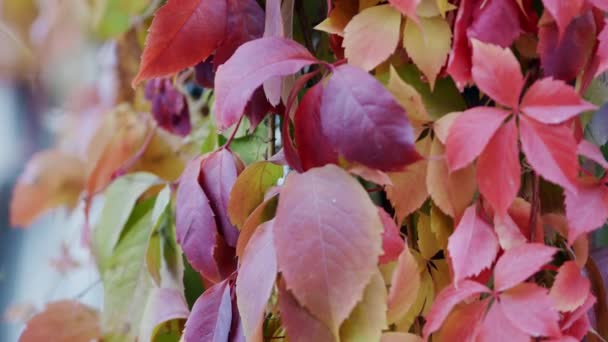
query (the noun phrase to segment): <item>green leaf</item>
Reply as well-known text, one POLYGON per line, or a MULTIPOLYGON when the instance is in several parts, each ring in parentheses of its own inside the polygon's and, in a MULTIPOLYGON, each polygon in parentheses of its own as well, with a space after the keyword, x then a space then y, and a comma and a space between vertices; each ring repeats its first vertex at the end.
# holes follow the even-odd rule
POLYGON ((146 9, 150 2, 150 0, 131 0, 127 1, 121 0, 98 0, 95 1, 93 25, 96 33, 102 38, 108 38, 115 37, 125 32, 130 28, 132 18, 146 9))
POLYGON ((234 139, 231 143, 230 148, 233 152, 237 153, 242 160, 248 165, 257 161, 264 160, 266 153, 268 135, 268 129, 264 123, 260 123, 253 133, 234 139))
POLYGON ((136 203, 140 196, 144 193, 152 186, 160 182, 158 177, 149 173, 140 172, 126 175, 115 180, 107 189, 105 193, 104 205, 102 210, 100 219, 93 232, 92 248, 97 258, 98 263, 102 268, 107 260, 112 254, 112 252, 119 240, 124 227, 127 222, 136 203))
POLYGON ((198 297, 204 292, 205 288, 200 274, 194 270, 187 260, 185 256, 182 257, 184 268, 184 274, 183 278, 184 292, 188 306, 191 309, 198 297))

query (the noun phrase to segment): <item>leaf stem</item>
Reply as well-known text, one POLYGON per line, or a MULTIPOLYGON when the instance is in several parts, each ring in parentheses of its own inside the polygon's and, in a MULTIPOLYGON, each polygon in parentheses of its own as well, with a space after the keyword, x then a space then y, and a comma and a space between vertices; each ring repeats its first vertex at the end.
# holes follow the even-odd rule
POLYGON ((221 149, 225 149, 229 148, 230 144, 233 140, 243 120, 244 114, 239 120, 236 125, 233 131, 230 136, 226 142, 221 148, 221 149))

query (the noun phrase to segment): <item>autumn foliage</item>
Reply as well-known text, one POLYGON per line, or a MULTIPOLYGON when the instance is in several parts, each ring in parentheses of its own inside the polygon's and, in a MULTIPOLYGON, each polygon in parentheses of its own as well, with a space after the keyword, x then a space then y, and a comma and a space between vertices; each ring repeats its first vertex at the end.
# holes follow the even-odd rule
POLYGON ((41 334, 76 324, 84 330, 62 340, 86 341, 92 337, 129 341, 168 338, 172 341, 453 341, 576 341, 607 333, 597 326, 607 323, 605 297, 593 260, 589 258, 588 235, 608 220, 608 167, 606 142, 591 134, 601 120, 603 104, 585 95, 608 68, 608 1, 598 0, 312 0, 167 0, 151 19, 137 74, 131 73, 123 91, 132 95, 104 116, 83 160, 57 148, 34 156, 15 188, 11 209, 13 225, 27 225, 49 208, 79 205, 87 214, 82 234, 95 258, 104 286, 104 305, 99 314, 77 303, 56 302, 31 320, 21 340, 40 341, 41 334), (97 221, 88 215, 96 197, 104 203, 97 221), (56 321, 56 315, 68 315, 67 306, 76 304, 79 317, 56 321))

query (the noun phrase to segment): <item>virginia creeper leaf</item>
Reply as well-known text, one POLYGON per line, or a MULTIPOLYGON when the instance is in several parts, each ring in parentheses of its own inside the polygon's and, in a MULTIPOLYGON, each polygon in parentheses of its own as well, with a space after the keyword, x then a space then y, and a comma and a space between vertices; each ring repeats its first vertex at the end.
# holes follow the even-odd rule
POLYGON ((236 249, 236 255, 240 257, 243 255, 245 248, 253 234, 262 223, 269 221, 274 217, 278 201, 277 200, 278 196, 274 196, 266 200, 255 209, 245 222, 239 236, 236 249))
POLYGON ((593 161, 601 166, 606 169, 608 169, 608 161, 607 161, 599 147, 590 142, 586 140, 581 140, 578 146, 577 153, 593 161))
POLYGON ((188 0, 184 1, 170 0, 156 12, 147 37, 146 47, 142 56, 140 71, 133 81, 133 86, 143 79, 170 75, 207 59, 224 38, 226 26, 227 8, 227 2, 220 0, 188 0), (192 45, 192 39, 196 39, 197 43, 192 45))
POLYGON ((522 233, 517 225, 508 213, 503 214, 495 214, 494 219, 494 229, 498 237, 500 246, 504 250, 508 250, 526 243, 527 241, 526 237, 522 233))
POLYGON ((421 337, 414 334, 409 333, 397 332, 385 332, 382 336, 380 340, 380 342, 421 342, 423 341, 421 337))
POLYGON ((567 215, 569 229, 568 234, 568 241, 570 245, 579 237, 584 234, 600 228, 605 223, 608 218, 608 188, 600 184, 596 185, 592 184, 583 184, 578 186, 576 193, 566 190, 565 195, 566 217, 567 215))
POLYGON ((255 0, 226 0, 227 11, 225 36, 214 57, 214 63, 216 67, 223 63, 231 57, 238 47, 248 41, 262 37, 265 25, 264 21, 265 17, 264 12, 255 0))
POLYGON ((222 281, 207 289, 197 300, 194 305, 186 323, 184 331, 184 337, 186 341, 199 341, 222 342, 228 341, 233 314, 231 305, 230 288, 227 281, 222 281))
POLYGON ((401 14, 390 5, 382 5, 368 8, 355 15, 345 28, 343 45, 345 49, 345 55, 349 63, 362 68, 367 71, 371 70, 387 59, 395 50, 398 44, 401 26, 401 14))
POLYGON ((405 82, 399 75, 393 66, 391 64, 389 75, 389 79, 386 87, 405 110, 417 133, 421 125, 431 120, 423 101, 422 97, 418 91, 411 85, 405 82))
POLYGON ((401 236, 399 228, 395 223, 395 222, 385 210, 380 207, 378 207, 379 216, 384 228, 382 236, 382 243, 383 253, 379 259, 379 264, 385 264, 397 260, 402 253, 405 246, 405 242, 401 236))
POLYGON ((264 314, 267 302, 272 292, 275 282, 277 271, 277 262, 273 239, 273 224, 263 224, 256 230, 248 244, 242 257, 236 284, 237 301, 245 335, 248 341, 263 341, 263 332, 264 314))
POLYGON ((397 217, 397 221, 400 223, 410 214, 420 208, 429 196, 426 183, 427 169, 427 161, 419 161, 415 163, 408 165, 404 171, 396 173, 389 173, 392 184, 386 187, 387 196, 391 203, 395 209, 397 217))
POLYGON ((466 277, 478 275, 484 269, 490 267, 494 260, 498 251, 498 241, 490 225, 477 215, 475 206, 470 206, 465 212, 454 232, 450 237, 448 241, 448 250, 451 258, 454 271, 454 283, 457 284, 466 277))
POLYGON ((500 306, 504 314, 510 321, 515 326, 521 330, 533 336, 560 336, 560 330, 558 324, 559 315, 553 307, 552 301, 548 294, 547 290, 533 283, 524 283, 501 294, 500 298, 500 306))
POLYGON ((483 300, 481 301, 476 301, 466 304, 461 304, 455 307, 445 321, 440 329, 433 337, 433 341, 443 342, 452 341, 476 341, 476 337, 480 328, 480 324, 483 320, 483 316, 487 310, 488 300, 483 300))
POLYGON ((467 29, 467 34, 469 38, 474 38, 481 41, 505 47, 511 46, 514 41, 519 37, 522 32, 522 21, 520 15, 520 10, 515 2, 511 0, 492 0, 488 1, 478 0, 474 0, 473 11, 472 15, 473 19, 470 25, 467 29), (497 20, 501 20, 501 25, 496 25, 497 20))
POLYGON ((422 0, 390 0, 389 3, 394 7, 399 10, 402 14, 418 23, 418 18, 416 14, 416 9, 422 0))
POLYGON ((549 294, 554 303, 554 307, 560 311, 564 312, 573 311, 582 305, 590 294, 590 281, 581 274, 581 270, 574 261, 568 261, 562 265, 559 270, 549 294))
POLYGON ((494 302, 482 322, 477 337, 477 341, 514 342, 529 342, 530 338, 528 335, 515 326, 511 322, 505 315, 501 306, 500 302, 494 302))
POLYGON ((494 271, 494 287, 496 291, 503 291, 513 287, 522 282, 540 270, 542 266, 551 261, 556 251, 555 248, 536 243, 529 243, 508 250, 500 257, 495 266, 494 271))
POLYGON ((35 315, 28 321, 26 326, 19 339, 20 342, 35 342, 48 340, 52 336, 53 341, 61 342, 82 341, 87 341, 96 340, 102 337, 102 333, 99 321, 99 316, 97 312, 85 305, 75 301, 69 300, 63 300, 47 304, 43 311, 35 315))
POLYGON ((139 339, 143 341, 154 341, 161 324, 175 320, 181 320, 185 321, 188 317, 190 313, 184 297, 180 290, 172 288, 153 288, 150 293, 144 310, 144 314, 140 328, 139 339))
POLYGON ((404 316, 416 300, 421 281, 417 262, 406 246, 398 259, 396 268, 393 273, 389 292, 387 300, 388 306, 387 319, 387 323, 392 324, 404 316))
POLYGON ((229 60, 218 68, 215 81, 216 88, 215 109, 215 116, 219 128, 223 130, 237 122, 241 118, 246 105, 254 91, 265 81, 274 77, 290 75, 307 66, 317 62, 316 58, 309 53, 305 48, 294 41, 278 37, 267 37, 245 43, 238 48, 229 60))
POLYGON ((336 68, 325 87, 321 107, 321 120, 323 132, 329 139, 331 143, 347 160, 355 161, 372 168, 376 168, 384 171, 399 170, 416 161, 420 158, 413 144, 413 131, 406 116, 404 109, 398 104, 390 93, 376 80, 372 76, 360 69, 349 65, 343 65, 336 68), (351 127, 344 131, 343 127, 351 127))
POLYGON ((573 19, 575 17, 579 15, 582 9, 583 4, 583 0, 574 0, 563 2, 565 1, 553 0, 543 0, 544 9, 547 10, 556 21, 560 32, 559 37, 561 39, 568 26, 573 19))
POLYGON ((281 192, 275 220, 275 245, 277 252, 279 270, 282 274, 288 287, 299 302, 326 325, 336 336, 339 327, 362 297, 364 289, 376 267, 379 256, 382 252, 381 245, 382 224, 375 207, 364 189, 346 172, 334 165, 328 165, 321 168, 312 169, 302 174, 290 173, 281 192))

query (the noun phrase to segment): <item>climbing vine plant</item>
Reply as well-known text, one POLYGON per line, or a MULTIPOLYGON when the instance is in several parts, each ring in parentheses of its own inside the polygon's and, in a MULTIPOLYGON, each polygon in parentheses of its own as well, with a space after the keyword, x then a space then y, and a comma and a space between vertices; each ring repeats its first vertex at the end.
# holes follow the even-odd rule
POLYGON ((604 98, 588 95, 604 87, 601 76, 608 67, 608 33, 605 0, 314 0, 168 0, 156 9, 153 18, 120 28, 117 33, 120 80, 116 105, 103 116, 83 158, 56 148, 34 155, 15 188, 11 209, 12 224, 25 227, 49 208, 80 205, 86 216, 82 237, 95 258, 104 287, 104 303, 99 312, 75 301, 54 302, 30 320, 21 338, 28 342, 76 331, 77 337, 62 335, 63 340, 180 341, 528 341, 533 340, 570 341, 608 337, 604 286, 589 251, 589 234, 603 225, 608 217, 608 109, 602 108, 604 98), (103 202, 99 215, 90 215, 96 199, 103 202))

